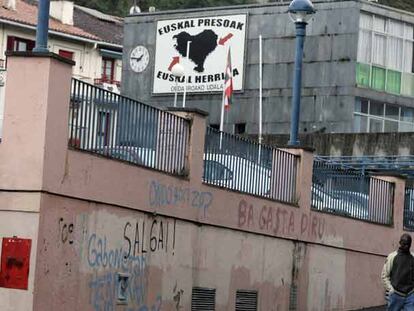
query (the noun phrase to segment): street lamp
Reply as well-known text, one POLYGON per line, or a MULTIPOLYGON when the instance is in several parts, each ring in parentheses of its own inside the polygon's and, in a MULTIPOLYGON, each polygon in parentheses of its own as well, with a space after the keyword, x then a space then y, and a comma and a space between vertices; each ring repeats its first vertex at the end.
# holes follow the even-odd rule
POLYGON ((307 22, 315 12, 312 2, 309 0, 294 0, 289 4, 288 10, 290 17, 295 24, 296 28, 296 41, 295 64, 292 93, 292 103, 291 122, 290 139, 287 145, 294 146, 299 145, 298 134, 299 120, 300 108, 301 86, 302 66, 303 52, 304 38, 306 34, 306 28, 307 22))
POLYGON ((173 74, 175 77, 175 92, 174 103, 174 107, 177 107, 177 101, 178 83, 178 78, 183 77, 185 73, 184 68, 181 64, 177 63, 171 68, 172 75, 173 74))
POLYGON ((38 7, 38 17, 36 29, 36 43, 33 52, 45 53, 49 52, 48 47, 48 40, 49 20, 50 4, 50 0, 39 0, 38 7))

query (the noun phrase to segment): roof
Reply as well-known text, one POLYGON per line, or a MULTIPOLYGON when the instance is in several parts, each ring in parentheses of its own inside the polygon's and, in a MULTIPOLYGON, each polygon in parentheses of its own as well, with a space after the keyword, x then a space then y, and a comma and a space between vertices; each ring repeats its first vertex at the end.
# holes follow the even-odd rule
POLYGON ((95 10, 75 5, 74 10, 74 25, 99 37, 103 41, 116 44, 122 46, 123 42, 123 19, 119 17, 111 16, 95 10))
MULTIPOLYGON (((105 42, 118 45, 122 45, 123 31, 123 22, 122 18, 112 16, 101 13, 99 16, 98 11, 85 8, 76 5, 74 8, 74 25, 67 25, 54 18, 49 18, 49 29, 58 32, 99 42, 105 42)), ((28 26, 36 27, 38 14, 37 1, 33 0, 16 0, 16 11, 0 6, 0 20, 4 20, 28 26)), ((5 0, 0 1, 4 4, 5 0)))

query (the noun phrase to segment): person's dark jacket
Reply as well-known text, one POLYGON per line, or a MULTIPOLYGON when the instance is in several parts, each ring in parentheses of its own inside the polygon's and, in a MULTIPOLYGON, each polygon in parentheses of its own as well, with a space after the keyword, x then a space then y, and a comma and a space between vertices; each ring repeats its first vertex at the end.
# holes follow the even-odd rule
POLYGON ((394 292, 402 296, 405 296, 414 292, 414 257, 410 252, 406 252, 399 250, 388 255, 387 259, 384 265, 382 272, 382 278, 385 289, 390 293, 394 292))

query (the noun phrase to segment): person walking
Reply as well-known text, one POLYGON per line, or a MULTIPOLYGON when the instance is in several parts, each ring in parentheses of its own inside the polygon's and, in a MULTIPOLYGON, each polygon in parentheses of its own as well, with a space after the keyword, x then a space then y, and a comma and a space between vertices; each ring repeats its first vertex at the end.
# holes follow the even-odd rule
POLYGON ((408 311, 414 311, 414 258, 410 251, 412 241, 411 236, 405 233, 400 238, 398 250, 389 254, 384 265, 382 272, 382 279, 386 292, 388 292, 388 311, 397 311, 401 310, 408 311))

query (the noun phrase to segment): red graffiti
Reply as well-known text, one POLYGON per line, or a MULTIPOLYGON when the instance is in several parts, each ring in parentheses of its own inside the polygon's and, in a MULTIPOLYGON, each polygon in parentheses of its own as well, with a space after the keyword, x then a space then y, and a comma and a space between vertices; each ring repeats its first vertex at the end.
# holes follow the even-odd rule
POLYGON ((253 206, 250 204, 249 206, 248 204, 245 200, 241 200, 239 204, 239 218, 238 225, 239 227, 243 227, 245 226, 250 227, 253 223, 253 206))
POLYGON ((259 227, 260 229, 272 232, 274 234, 282 233, 283 234, 294 234, 294 215, 293 211, 288 211, 282 208, 277 207, 273 207, 264 205, 260 211, 259 222, 259 227))
POLYGON ((323 236, 325 232, 325 219, 320 217, 315 216, 317 215, 312 215, 302 214, 301 219, 301 235, 307 234, 309 237, 321 239, 323 236))
POLYGON ((295 210, 291 210, 281 207, 265 205, 258 209, 244 200, 241 200, 239 204, 238 225, 240 228, 244 227, 261 230, 276 235, 280 234, 285 235, 307 236, 309 238, 317 238, 321 239, 325 233, 325 219, 316 215, 299 213, 295 210), (300 217, 300 227, 298 222, 300 217))

